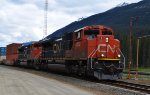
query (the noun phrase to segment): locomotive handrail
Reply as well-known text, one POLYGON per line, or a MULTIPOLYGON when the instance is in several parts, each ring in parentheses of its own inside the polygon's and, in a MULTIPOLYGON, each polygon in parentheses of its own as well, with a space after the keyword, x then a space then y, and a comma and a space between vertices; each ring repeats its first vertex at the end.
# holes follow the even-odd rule
POLYGON ((120 49, 118 49, 123 57, 124 61, 123 63, 124 65, 124 70, 125 68, 125 60, 126 60, 124 55, 120 49))
POLYGON ((90 58, 90 57, 93 53, 95 50, 95 49, 90 53, 92 54, 89 54, 88 58, 90 58))
POLYGON ((41 52, 39 53, 34 57, 37 58, 39 57, 37 56, 42 54, 42 52, 41 52))
MULTIPOLYGON (((88 63, 90 58, 91 60, 90 61, 91 69, 93 69, 92 58, 98 50, 99 48, 98 46, 96 50, 95 48, 90 54, 88 57, 88 63)), ((119 51, 123 57, 123 58, 124 70, 125 68, 125 57, 121 50, 118 48, 119 51)))
POLYGON ((97 48, 94 52, 91 57, 91 67, 93 70, 92 58, 98 50, 99 48, 97 46, 97 48))
POLYGON ((99 48, 97 47, 97 49, 95 49, 91 52, 91 54, 88 56, 88 63, 90 58, 91 58, 90 62, 91 64, 90 65, 91 65, 91 69, 93 69, 92 58, 98 50, 99 48), (90 57, 91 56, 91 57, 90 57))
MULTIPOLYGON (((89 62, 90 56, 97 50, 95 49, 89 54, 88 59, 88 64, 89 62)), ((92 64, 90 61, 91 64, 89 65, 92 65, 92 64)), ((92 69, 94 68, 91 66, 92 69)))

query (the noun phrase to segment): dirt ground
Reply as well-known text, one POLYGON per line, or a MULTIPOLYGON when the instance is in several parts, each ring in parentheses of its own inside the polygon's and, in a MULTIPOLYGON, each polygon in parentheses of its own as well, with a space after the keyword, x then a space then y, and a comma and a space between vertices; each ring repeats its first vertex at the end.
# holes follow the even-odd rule
POLYGON ((30 73, 17 70, 8 68, 5 66, 1 66, 0 64, 0 95, 108 95, 107 93, 101 92, 95 92, 91 91, 88 89, 81 88, 73 85, 69 84, 56 80, 53 78, 47 78, 30 73))

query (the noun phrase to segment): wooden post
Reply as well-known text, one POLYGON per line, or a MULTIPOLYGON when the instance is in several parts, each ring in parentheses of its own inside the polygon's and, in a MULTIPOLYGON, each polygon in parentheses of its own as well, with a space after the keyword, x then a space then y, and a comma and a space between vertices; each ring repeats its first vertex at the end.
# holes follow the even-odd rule
POLYGON ((132 21, 133 17, 131 17, 130 20, 130 33, 129 37, 130 35, 129 42, 129 58, 128 71, 128 79, 131 79, 130 68, 131 70, 132 58, 132 21))
POLYGON ((137 42, 137 58, 136 71, 136 75, 135 77, 138 81, 138 70, 139 60, 138 62, 139 54, 139 41, 140 39, 138 37, 137 42))

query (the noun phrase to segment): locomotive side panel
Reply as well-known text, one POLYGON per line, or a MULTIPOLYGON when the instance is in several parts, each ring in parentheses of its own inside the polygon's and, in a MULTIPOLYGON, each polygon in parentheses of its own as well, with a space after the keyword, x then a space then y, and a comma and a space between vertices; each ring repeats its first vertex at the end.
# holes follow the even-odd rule
POLYGON ((30 58, 37 59, 40 57, 42 51, 42 47, 38 47, 32 46, 31 56, 33 56, 30 58))

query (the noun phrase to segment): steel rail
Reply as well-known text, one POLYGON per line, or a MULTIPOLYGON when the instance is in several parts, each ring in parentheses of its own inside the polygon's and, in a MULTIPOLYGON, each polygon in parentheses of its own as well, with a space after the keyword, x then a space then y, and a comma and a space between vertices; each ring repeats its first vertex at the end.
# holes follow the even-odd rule
POLYGON ((102 81, 102 83, 109 85, 115 86, 118 87, 127 89, 131 90, 138 91, 148 94, 150 94, 150 85, 145 85, 141 84, 133 83, 122 81, 102 81))

